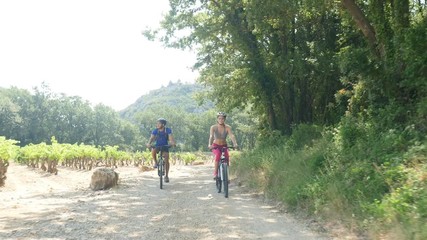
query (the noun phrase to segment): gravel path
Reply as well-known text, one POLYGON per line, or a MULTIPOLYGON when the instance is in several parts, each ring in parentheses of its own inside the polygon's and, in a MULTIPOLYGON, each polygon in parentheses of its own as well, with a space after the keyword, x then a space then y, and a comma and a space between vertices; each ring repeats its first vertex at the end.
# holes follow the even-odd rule
POLYGON ((309 224, 296 220, 289 215, 280 212, 275 207, 248 193, 231 181, 229 199, 216 192, 214 182, 211 175, 212 165, 186 166, 171 166, 170 183, 166 183, 163 190, 159 190, 159 181, 154 171, 142 172, 133 167, 122 167, 115 170, 119 175, 119 186, 109 190, 94 192, 88 188, 92 171, 79 171, 60 168, 58 175, 52 175, 12 163, 7 174, 6 186, 0 189, 0 239, 172 239, 202 239, 206 240, 227 239, 334 239, 308 229, 309 224))

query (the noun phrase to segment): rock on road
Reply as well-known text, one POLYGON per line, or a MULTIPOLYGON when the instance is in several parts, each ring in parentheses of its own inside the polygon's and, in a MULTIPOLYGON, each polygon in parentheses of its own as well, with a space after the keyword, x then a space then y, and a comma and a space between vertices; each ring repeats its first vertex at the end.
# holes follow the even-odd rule
POLYGON ((90 178, 93 171, 80 171, 60 168, 58 175, 50 175, 34 169, 12 163, 7 174, 6 186, 0 189, 0 239, 174 239, 201 239, 205 240, 228 239, 270 239, 274 240, 291 239, 334 239, 311 230, 303 222, 296 220, 292 216, 281 212, 261 199, 255 198, 233 182, 230 185, 230 194, 229 199, 217 193, 211 176, 213 165, 184 166, 176 165, 171 167, 170 183, 165 183, 163 190, 159 189, 159 179, 155 171, 143 172, 133 167, 119 167, 115 171, 119 173, 119 186, 109 190, 95 192, 89 189, 90 178))

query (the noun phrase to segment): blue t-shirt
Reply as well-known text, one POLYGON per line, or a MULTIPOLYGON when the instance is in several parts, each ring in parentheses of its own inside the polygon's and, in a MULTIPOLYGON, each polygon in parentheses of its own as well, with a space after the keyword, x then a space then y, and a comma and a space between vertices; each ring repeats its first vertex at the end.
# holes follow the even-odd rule
POLYGON ((165 131, 161 131, 157 128, 152 131, 152 135, 156 136, 156 145, 157 147, 162 146, 168 145, 168 135, 171 134, 172 134, 172 130, 169 128, 165 128, 165 131))

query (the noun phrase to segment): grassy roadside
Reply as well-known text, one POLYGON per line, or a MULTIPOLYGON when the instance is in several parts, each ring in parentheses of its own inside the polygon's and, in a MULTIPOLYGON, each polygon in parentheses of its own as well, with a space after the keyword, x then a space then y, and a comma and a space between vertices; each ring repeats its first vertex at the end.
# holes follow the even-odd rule
POLYGON ((295 129, 291 138, 270 138, 275 140, 264 139, 258 147, 238 156, 232 169, 248 186, 264 192, 268 197, 281 201, 291 210, 302 210, 312 215, 327 221, 338 221, 349 228, 365 232, 371 239, 427 239, 427 141, 420 142, 413 140, 410 128, 402 131, 377 132, 369 127, 343 124, 334 129, 321 129, 314 126, 302 125, 295 129))

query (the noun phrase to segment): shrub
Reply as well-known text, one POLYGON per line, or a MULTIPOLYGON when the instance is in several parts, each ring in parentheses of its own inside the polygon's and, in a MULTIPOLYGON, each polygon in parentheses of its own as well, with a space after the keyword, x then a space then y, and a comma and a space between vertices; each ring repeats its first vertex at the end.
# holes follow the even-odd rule
POLYGON ((318 132, 316 127, 304 126, 296 127, 293 136, 273 140, 264 138, 264 143, 252 150, 241 154, 232 169, 248 184, 269 196, 285 203, 291 209, 301 208, 313 214, 333 219, 339 219, 349 226, 369 229, 373 233, 377 232, 387 236, 399 237, 403 239, 427 239, 427 233, 427 175, 427 140, 421 141, 414 125, 401 128, 384 130, 379 123, 366 121, 360 123, 355 117, 346 116, 337 127, 323 130, 320 136, 309 132, 318 132))

